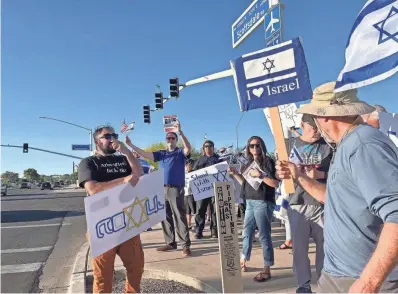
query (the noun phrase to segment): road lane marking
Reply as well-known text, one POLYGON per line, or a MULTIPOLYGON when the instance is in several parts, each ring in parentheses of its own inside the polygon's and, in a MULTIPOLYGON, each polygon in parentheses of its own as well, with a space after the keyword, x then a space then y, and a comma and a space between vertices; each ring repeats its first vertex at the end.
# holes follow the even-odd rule
POLYGON ((72 225, 69 223, 60 223, 56 224, 44 224, 32 225, 14 226, 1 226, 1 229, 7 229, 24 228, 29 228, 40 227, 57 226, 65 226, 72 225))
POLYGON ((38 263, 21 264, 9 265, 2 265, 1 268, 1 274, 10 274, 17 273, 32 272, 37 271, 45 264, 41 262, 38 263))
POLYGON ((50 246, 45 246, 45 247, 27 248, 9 249, 7 249, 1 250, 1 254, 10 253, 19 253, 30 252, 47 251, 51 250, 54 247, 50 246))

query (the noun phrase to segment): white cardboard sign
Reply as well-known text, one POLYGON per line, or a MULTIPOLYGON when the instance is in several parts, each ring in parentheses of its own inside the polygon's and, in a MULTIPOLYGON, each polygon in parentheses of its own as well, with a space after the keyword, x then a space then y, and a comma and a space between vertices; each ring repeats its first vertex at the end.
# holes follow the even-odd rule
POLYGON ((398 113, 381 113, 383 112, 379 113, 379 119, 380 131, 388 135, 390 139, 394 142, 394 143, 398 148, 398 113))
MULTIPOLYGON (((297 107, 295 103, 289 103, 291 104, 279 105, 278 107, 280 114, 280 115, 282 126, 283 131, 286 132, 290 127, 300 128, 301 124, 302 114, 300 114, 296 113, 297 107)), ((264 108, 264 113, 271 130, 272 134, 274 133, 272 127, 270 116, 268 108, 264 108)), ((286 138, 286 134, 284 134, 285 136, 286 138)))
POLYGON ((170 115, 166 116, 163 116, 163 120, 164 130, 166 132, 176 132, 177 130, 177 128, 175 126, 178 120, 178 117, 175 115, 170 115))
POLYGON ((200 169, 196 171, 186 174, 186 178, 188 182, 195 201, 197 201, 214 196, 214 182, 232 182, 227 170, 228 170, 228 162, 223 162, 204 168, 200 169))
POLYGON ((135 187, 128 183, 120 185, 105 191, 84 198, 87 226, 90 238, 90 245, 93 259, 103 253, 130 239, 158 223, 166 219, 165 207, 164 184, 164 174, 162 169, 161 169, 140 177, 139 181, 135 187))

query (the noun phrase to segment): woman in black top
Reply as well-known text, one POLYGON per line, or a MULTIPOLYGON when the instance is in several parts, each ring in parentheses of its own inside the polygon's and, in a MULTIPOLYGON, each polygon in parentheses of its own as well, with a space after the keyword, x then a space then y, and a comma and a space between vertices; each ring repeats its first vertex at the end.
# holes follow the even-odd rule
POLYGON ((249 162, 248 167, 255 161, 258 167, 249 172, 250 177, 256 179, 259 184, 257 189, 253 188, 251 184, 240 174, 231 167, 229 172, 242 184, 241 197, 246 200, 246 207, 243 232, 243 240, 241 262, 241 267, 242 271, 247 271, 246 261, 250 260, 254 231, 257 225, 259 233, 259 239, 262 245, 264 262, 264 270, 259 273, 254 279, 255 281, 262 282, 269 280, 271 277, 270 268, 274 263, 274 255, 271 237, 271 225, 274 207, 275 207, 275 188, 279 183, 275 176, 275 163, 267 154, 267 150, 263 140, 257 136, 253 136, 248 141, 246 148, 246 152, 249 162))

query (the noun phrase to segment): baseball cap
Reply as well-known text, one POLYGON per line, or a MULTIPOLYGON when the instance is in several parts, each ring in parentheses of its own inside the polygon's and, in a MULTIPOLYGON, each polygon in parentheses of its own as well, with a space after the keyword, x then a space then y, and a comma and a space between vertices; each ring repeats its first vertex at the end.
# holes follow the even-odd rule
POLYGON ((317 128, 316 124, 315 123, 314 119, 311 115, 307 114, 303 114, 302 118, 302 122, 305 123, 306 123, 313 127, 313 128, 317 128))

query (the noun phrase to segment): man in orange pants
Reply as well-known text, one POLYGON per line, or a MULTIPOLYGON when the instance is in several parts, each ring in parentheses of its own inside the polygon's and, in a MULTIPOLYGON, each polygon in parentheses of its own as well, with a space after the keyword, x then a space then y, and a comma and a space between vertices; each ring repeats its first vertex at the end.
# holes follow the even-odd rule
MULTIPOLYGON (((143 173, 142 167, 140 163, 124 144, 118 141, 118 135, 114 133, 114 129, 109 126, 105 126, 96 129, 93 135, 96 146, 96 151, 95 155, 85 158, 79 165, 78 177, 80 186, 86 189, 88 195, 93 195, 99 192, 106 190, 124 183, 129 183, 135 186, 138 182, 139 178, 143 173), (115 155, 116 150, 123 155, 115 155)), ((141 280, 144 268, 144 255, 139 234, 138 235, 106 252, 93 259, 93 272, 94 278, 93 293, 111 293, 112 289, 114 269, 114 263, 116 255, 120 257, 127 272, 125 291, 127 293, 139 293, 141 280)))

